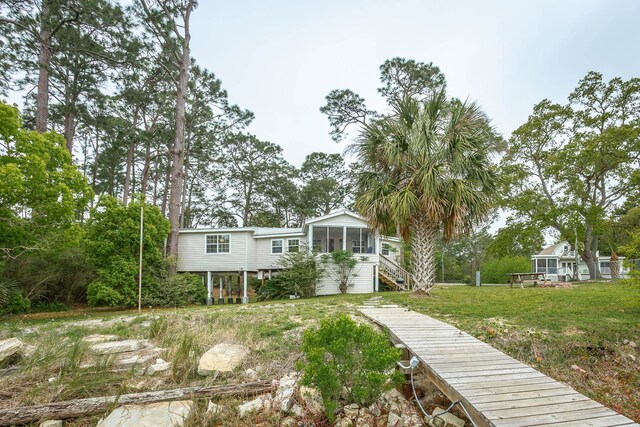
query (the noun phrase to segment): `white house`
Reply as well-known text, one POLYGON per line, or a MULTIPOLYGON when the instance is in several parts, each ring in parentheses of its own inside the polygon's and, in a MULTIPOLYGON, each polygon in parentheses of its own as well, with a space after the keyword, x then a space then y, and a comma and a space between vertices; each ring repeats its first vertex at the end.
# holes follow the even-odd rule
MULTIPOLYGON (((532 264, 532 272, 539 272, 547 273, 547 280, 564 282, 574 280, 576 272, 576 259, 578 260, 577 267, 580 280, 588 280, 590 276, 587 264, 582 259, 578 254, 577 258, 575 252, 568 242, 562 241, 543 249, 540 253, 531 256, 532 264)), ((606 279, 611 279, 610 256, 600 256, 598 251, 597 256, 601 274, 606 279)), ((623 267, 624 257, 619 257, 619 269, 621 278, 624 272, 623 267)))
MULTIPOLYGON (((276 228, 252 227, 184 229, 180 230, 177 268, 179 272, 188 272, 204 276, 208 291, 207 303, 211 303, 217 294, 219 303, 223 302, 224 293, 230 303, 235 292, 237 303, 242 292, 242 302, 248 302, 247 283, 249 274, 265 281, 281 269, 280 260, 284 253, 297 251, 302 245, 317 253, 328 253, 339 249, 351 251, 365 259, 359 262, 353 286, 349 288, 348 293, 365 293, 377 291, 380 278, 391 285, 402 285, 404 272, 400 266, 401 243, 399 238, 383 236, 369 229, 365 220, 353 212, 343 210, 307 220, 301 228, 276 228)), ((326 275, 317 286, 317 295, 339 294, 338 283, 326 275)))

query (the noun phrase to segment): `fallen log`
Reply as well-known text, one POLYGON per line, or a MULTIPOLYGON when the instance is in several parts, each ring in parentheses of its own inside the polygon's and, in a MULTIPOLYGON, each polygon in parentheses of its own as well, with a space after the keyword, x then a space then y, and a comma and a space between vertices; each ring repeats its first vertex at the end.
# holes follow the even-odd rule
POLYGON ((197 398, 239 395, 253 395, 275 390, 275 383, 271 381, 260 381, 248 383, 186 388, 110 396, 80 399, 28 406, 0 409, 0 426, 23 424, 50 419, 66 419, 95 414, 102 412, 112 407, 128 404, 144 404, 157 402, 197 398))

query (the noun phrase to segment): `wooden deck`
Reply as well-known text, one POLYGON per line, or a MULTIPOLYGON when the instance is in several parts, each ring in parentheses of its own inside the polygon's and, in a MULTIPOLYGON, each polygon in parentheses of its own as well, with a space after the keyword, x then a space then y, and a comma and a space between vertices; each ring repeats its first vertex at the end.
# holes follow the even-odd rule
POLYGON ((394 342, 404 344, 409 352, 421 359, 421 369, 452 401, 461 400, 477 426, 515 427, 536 426, 592 426, 596 427, 639 426, 631 420, 573 390, 569 387, 510 357, 487 344, 448 324, 419 313, 400 308, 399 307, 362 307, 358 310, 368 318, 388 329, 394 342))

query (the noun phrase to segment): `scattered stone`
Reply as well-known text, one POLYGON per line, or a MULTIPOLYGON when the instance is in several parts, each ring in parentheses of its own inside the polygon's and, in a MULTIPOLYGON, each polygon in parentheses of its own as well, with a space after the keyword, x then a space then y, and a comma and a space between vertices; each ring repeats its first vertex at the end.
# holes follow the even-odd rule
POLYGON ((84 336, 86 337, 82 338, 82 342, 89 344, 95 344, 102 343, 110 341, 115 341, 121 338, 115 335, 91 334, 93 335, 84 336))
POLYGON ((304 408, 300 405, 298 404, 294 404, 291 409, 291 413, 297 417, 301 417, 305 416, 305 412, 304 408))
POLYGON ((17 338, 11 338, 0 341, 0 362, 1 362, 19 353, 23 346, 23 342, 17 338))
POLYGON ((275 395, 275 404, 277 408, 278 406, 280 411, 285 412, 289 411, 293 405, 294 401, 293 396, 295 392, 296 385, 298 377, 298 373, 293 372, 286 375, 280 379, 279 383, 278 388, 275 395))
POLYGON ((368 409, 369 413, 375 417, 380 417, 381 415, 381 411, 380 407, 378 403, 373 403, 368 409))
POLYGON ((571 366, 571 370, 572 369, 581 373, 585 374, 587 371, 578 366, 574 364, 574 365, 571 366))
POLYGON ((163 402, 146 405, 125 405, 115 409, 104 419, 99 421, 96 427, 170 427, 179 426, 183 424, 184 419, 188 417, 191 411, 193 403, 190 401, 175 401, 171 402, 163 402))
POLYGON ((216 404, 209 400, 206 412, 207 415, 214 415, 219 413, 220 411, 220 406, 216 404))
POLYGON ((145 347, 145 342, 140 340, 124 340, 122 341, 118 341, 106 342, 95 344, 90 347, 90 350, 95 353, 104 355, 108 354, 112 354, 136 351, 141 349, 145 347))
POLYGON ((354 403, 344 407, 343 409, 344 415, 352 420, 353 420, 358 417, 360 409, 359 405, 354 403))
POLYGON ((155 363, 148 367, 145 374, 151 376, 159 372, 164 372, 170 370, 172 366, 172 362, 167 362, 162 359, 156 359, 156 363, 155 363))
POLYGON ((25 344, 20 350, 19 352, 20 356, 26 358, 30 357, 34 354, 37 349, 35 346, 31 345, 25 344))
POLYGON ((231 371, 239 365, 249 354, 249 349, 242 345, 226 343, 219 343, 203 354, 199 361, 198 372, 201 375, 208 375, 218 371, 226 372, 231 371))
POLYGON ((52 377, 48 378, 48 382, 51 383, 55 382, 57 379, 57 377, 53 376, 55 377, 52 377))
POLYGON ((296 421, 295 418, 291 417, 286 417, 279 423, 280 427, 293 427, 296 425, 296 421))
POLYGON ((300 387, 299 392, 301 398, 308 412, 309 412, 313 415, 321 415, 324 411, 324 403, 322 397, 317 389, 310 387, 302 386, 304 387, 300 387))
POLYGON ((465 427, 465 421, 461 419, 450 413, 445 413, 444 409, 436 407, 432 413, 433 418, 429 421, 429 425, 433 427, 465 427))
POLYGON ((240 418, 244 418, 248 415, 259 412, 264 409, 264 403, 263 398, 259 397, 251 401, 246 402, 238 406, 238 413, 240 418))
POLYGON ((335 426, 340 427, 353 427, 353 420, 345 416, 343 417, 339 417, 336 419, 335 426))
POLYGON ((622 342, 623 345, 627 345, 629 344, 629 340, 628 339, 624 339, 622 342))
POLYGON ((390 412, 388 416, 387 427, 401 427, 403 426, 403 422, 402 418, 395 413, 394 412, 390 412))
POLYGON ((63 425, 63 421, 61 420, 48 420, 39 424, 39 427, 62 427, 63 425))
POLYGON ((256 380, 258 376, 257 373, 254 369, 248 368, 244 373, 245 378, 250 381, 252 381, 256 380))
POLYGON ((629 341, 628 345, 632 348, 636 348, 637 346, 637 344, 633 341, 629 341))

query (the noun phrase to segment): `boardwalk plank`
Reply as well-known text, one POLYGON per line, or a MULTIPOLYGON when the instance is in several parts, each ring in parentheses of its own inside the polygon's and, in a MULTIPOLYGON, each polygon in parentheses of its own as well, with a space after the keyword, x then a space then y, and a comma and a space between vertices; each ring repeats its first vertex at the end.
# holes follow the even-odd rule
POLYGON ((571 388, 542 374, 533 368, 514 359, 487 344, 448 324, 406 309, 405 308, 361 308, 360 312, 389 331, 393 342, 403 343, 408 351, 420 359, 422 368, 446 395, 453 399, 460 399, 478 425, 500 427, 550 426, 555 425, 567 427, 579 426, 610 427, 628 425, 639 426, 631 420, 582 395, 571 388))

